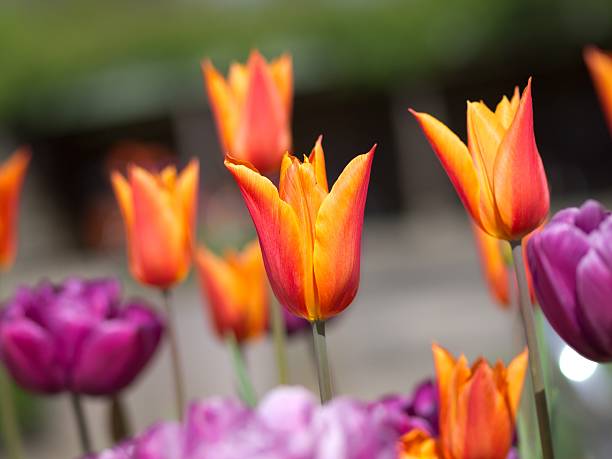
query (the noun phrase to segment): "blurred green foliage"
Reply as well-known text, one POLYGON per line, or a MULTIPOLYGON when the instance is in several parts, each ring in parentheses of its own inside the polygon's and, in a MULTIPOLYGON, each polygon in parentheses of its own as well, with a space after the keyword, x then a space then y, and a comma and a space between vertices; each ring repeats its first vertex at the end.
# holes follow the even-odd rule
POLYGON ((555 59, 590 42, 601 43, 609 39, 612 29, 612 2, 605 0, 574 1, 570 0, 473 0, 451 1, 430 0, 330 1, 176 1, 87 1, 5 0, 0 7, 0 119, 77 118, 85 113, 95 119, 97 112, 127 117, 140 112, 160 111, 202 95, 199 60, 208 55, 223 67, 232 58, 244 59, 250 48, 257 47, 270 57, 287 50, 295 56, 297 84, 303 91, 332 85, 385 87, 414 83, 424 79, 447 80, 477 62, 483 62, 494 68, 506 66, 520 54, 521 59, 555 59))

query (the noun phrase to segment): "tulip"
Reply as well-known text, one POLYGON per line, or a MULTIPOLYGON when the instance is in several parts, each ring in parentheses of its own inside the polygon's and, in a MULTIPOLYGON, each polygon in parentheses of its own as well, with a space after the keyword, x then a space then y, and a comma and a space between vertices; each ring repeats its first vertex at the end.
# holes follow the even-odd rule
POLYGON ((484 359, 480 359, 470 368, 464 355, 456 359, 446 350, 434 344, 433 349, 440 402, 440 441, 441 447, 447 457, 455 459, 485 458, 492 459, 505 459, 512 445, 516 415, 521 395, 527 363, 527 350, 520 354, 506 368, 500 360, 493 368, 484 359))
POLYGON ((187 274, 190 268, 196 221, 199 166, 197 160, 193 160, 178 176, 175 166, 166 167, 159 175, 149 172, 137 166, 129 166, 127 179, 115 170, 111 176, 113 188, 122 213, 126 230, 129 264, 133 276, 144 284, 166 290, 184 278, 187 274))
POLYGON ((17 229, 18 207, 20 193, 26 170, 30 160, 30 153, 27 148, 23 147, 15 152, 11 157, 0 166, 0 268, 7 270, 12 266, 15 256, 17 244, 17 229))
POLYGON ((230 156, 226 158, 225 164, 237 181, 257 230, 267 273, 274 292, 281 303, 295 314, 312 322, 326 320, 336 315, 348 307, 356 295, 359 283, 361 233, 371 165, 375 148, 351 160, 329 192, 327 184, 324 155, 320 137, 310 155, 301 163, 296 157, 286 154, 281 168, 280 185, 278 190, 270 180, 260 174, 251 164, 242 162, 230 156))
POLYGON ((295 314, 310 321, 312 325, 321 399, 323 403, 331 399, 332 394, 326 350, 325 321, 347 308, 356 296, 359 284, 361 234, 370 173, 375 146, 367 153, 354 158, 346 167, 330 191, 327 182, 324 155, 320 136, 309 157, 304 156, 304 163, 287 153, 283 158, 278 189, 249 163, 227 156, 225 162, 226 166, 234 176, 240 188, 256 228, 269 280, 279 302, 295 314))
POLYGON ((232 333, 239 343, 262 336, 266 332, 268 319, 268 285, 260 249, 257 241, 253 241, 245 247, 241 253, 227 252, 224 257, 217 256, 205 247, 200 247, 195 258, 203 294, 207 299, 213 323, 218 336, 223 339, 228 333, 232 333))
POLYGON ((511 450, 516 416, 527 366, 527 350, 520 354, 506 368, 500 360, 493 368, 481 357, 470 367, 464 355, 456 359, 446 350, 434 344, 433 351, 437 378, 440 407, 439 420, 440 434, 434 445, 432 437, 423 429, 415 429, 403 437, 400 449, 403 455, 402 459, 416 458, 425 459, 433 458, 440 459, 506 459, 511 450))
POLYGON ((600 50, 595 47, 587 47, 584 51, 584 57, 600 99, 603 108, 607 119, 609 129, 612 134, 612 53, 600 50))
POLYGON ((493 113, 483 102, 468 102, 467 115, 468 142, 467 146, 446 126, 430 115, 411 111, 418 121, 449 177, 466 209, 474 221, 482 230, 494 237, 511 241, 518 240, 539 226, 545 219, 549 209, 549 192, 545 173, 534 137, 531 91, 531 79, 520 98, 517 87, 511 100, 504 96, 493 113))
POLYGON ((227 80, 217 71, 208 59, 203 63, 202 67, 209 99, 216 122, 223 151, 242 161, 250 162, 261 171, 268 172, 278 170, 283 155, 291 146, 291 133, 290 129, 293 89, 292 64, 291 57, 285 54, 269 64, 259 52, 253 50, 246 65, 235 63, 231 64, 227 80))
POLYGON ((0 357, 17 383, 25 389, 35 392, 49 394, 67 391, 78 394, 95 395, 113 395, 130 385, 146 366, 156 351, 163 329, 162 320, 152 309, 138 301, 121 302, 119 282, 111 279, 85 280, 72 278, 59 285, 43 282, 34 288, 22 287, 8 303, 0 317, 0 357))
POLYGON ((532 271, 535 290, 539 304, 549 323, 564 340, 579 353, 588 359, 599 362, 612 362, 612 276, 612 215, 599 203, 590 199, 579 208, 567 208, 557 213, 541 232, 533 236, 527 247, 529 264, 532 271))

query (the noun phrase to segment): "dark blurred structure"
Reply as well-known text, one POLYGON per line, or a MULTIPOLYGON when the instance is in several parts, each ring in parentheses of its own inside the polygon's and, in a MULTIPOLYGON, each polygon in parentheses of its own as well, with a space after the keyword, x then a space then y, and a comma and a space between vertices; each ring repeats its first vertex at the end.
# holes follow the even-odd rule
POLYGON ((179 153, 182 161, 194 154, 203 158, 203 188, 216 187, 228 178, 221 165, 218 144, 203 89, 198 61, 207 55, 222 67, 232 59, 243 60, 251 47, 259 47, 270 58, 286 50, 294 56, 296 91, 294 115, 294 151, 308 152, 317 136, 324 133, 330 176, 335 177, 351 157, 366 150, 375 142, 379 143, 368 206, 369 212, 391 214, 453 200, 445 177, 405 109, 409 106, 435 114, 459 134, 465 134, 465 99, 483 99, 491 106, 533 75, 537 138, 555 196, 571 193, 585 194, 610 187, 607 173, 611 168, 610 139, 581 56, 582 47, 590 43, 612 48, 612 4, 608 1, 500 1, 468 0, 461 2, 402 1, 254 2, 107 2, 74 1, 34 2, 5 1, 0 11, 0 121, 5 145, 32 142, 38 171, 76 229, 99 193, 109 191, 103 162, 107 152, 118 140, 155 141, 179 153))

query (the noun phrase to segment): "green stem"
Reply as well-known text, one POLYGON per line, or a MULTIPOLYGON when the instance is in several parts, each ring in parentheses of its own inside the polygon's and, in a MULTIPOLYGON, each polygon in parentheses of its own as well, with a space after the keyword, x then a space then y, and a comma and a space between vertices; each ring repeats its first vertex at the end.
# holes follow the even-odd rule
POLYGON ((226 336, 226 340, 232 356, 232 359, 238 387, 239 395, 248 406, 256 406, 257 402, 257 397, 252 383, 249 376, 246 366, 243 353, 233 333, 228 333, 226 336))
POLYGON ((325 321, 316 320, 311 322, 313 333, 313 339, 316 358, 317 370, 319 387, 321 402, 323 404, 328 402, 332 397, 332 393, 331 382, 327 352, 325 329, 325 321))
POLYGON ((288 384, 288 368, 286 350, 286 328, 281 309, 283 306, 272 298, 271 305, 271 309, 272 327, 275 352, 278 374, 278 381, 280 385, 288 384))
POLYGON ((12 396, 11 384, 8 376, 0 365, 0 413, 3 437, 4 443, 9 459, 23 459, 25 456, 19 432, 18 424, 14 404, 14 400, 12 396))
POLYGON ((71 393, 70 396, 73 410, 75 417, 80 442, 83 455, 87 455, 92 452, 91 440, 86 419, 81 400, 80 395, 75 393, 71 393))
POLYGON ((163 301, 166 313, 166 331, 170 347, 171 353, 172 374, 173 374, 175 397, 176 410, 178 418, 182 420, 185 401, 185 388, 182 365, 181 361, 177 335, 177 329, 173 310, 170 299, 170 290, 162 290, 163 301))
POLYGON ((524 263, 522 249, 522 242, 511 241, 513 255, 513 259, 518 288, 519 306, 526 340, 529 353, 529 365, 539 430, 540 441, 543 455, 543 459, 554 459, 553 446, 544 380, 543 375, 542 366, 534 320, 533 309, 531 302, 524 263))
POLYGON ((131 436, 131 429, 129 420, 126 412, 125 405, 119 393, 110 397, 110 413, 109 417, 110 421, 110 426, 111 439, 115 444, 120 442, 131 436))

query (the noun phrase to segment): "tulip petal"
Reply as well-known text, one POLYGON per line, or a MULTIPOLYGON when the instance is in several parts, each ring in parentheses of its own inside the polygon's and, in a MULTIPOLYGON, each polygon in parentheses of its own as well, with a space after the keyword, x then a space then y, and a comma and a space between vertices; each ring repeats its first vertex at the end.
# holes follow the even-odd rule
POLYGON ((531 81, 530 79, 520 102, 516 115, 499 148, 495 162, 493 179, 495 199, 500 216, 505 226, 508 237, 517 240, 533 230, 543 222, 549 210, 549 193, 547 181, 543 165, 535 142, 531 94, 531 81))
POLYGON ((138 328, 132 324, 118 320, 109 320, 99 325, 82 345, 80 356, 73 369, 70 389, 76 392, 91 395, 100 395, 118 392, 129 384, 141 368, 134 368, 134 363, 138 362, 141 349, 141 341, 138 328))
POLYGON ((232 146, 232 141, 237 130, 238 122, 238 108, 237 103, 228 85, 222 75, 218 72, 210 61, 207 60, 202 63, 202 69, 205 79, 205 83, 210 105, 214 115, 222 147, 224 153, 228 152, 232 146))
POLYGON ((356 295, 359 286, 361 239, 363 216, 367 195, 371 167, 376 145, 366 154, 357 156, 345 168, 322 203, 316 219, 315 239, 313 261, 319 304, 319 309, 312 318, 316 319, 333 317, 349 305, 356 295))
POLYGON ((292 59, 289 54, 285 54, 271 62, 270 67, 273 79, 277 87, 280 94, 287 113, 291 113, 293 97, 293 70, 292 59))
POLYGON ((588 234, 596 229, 610 213, 598 202, 592 199, 586 201, 579 209, 574 218, 574 224, 583 231, 588 234))
POLYGON ((510 101, 505 95, 495 109, 495 114, 504 129, 507 130, 510 126, 515 116, 519 103, 520 99, 520 95, 518 87, 515 87, 513 95, 510 101))
POLYGON ((199 162, 195 159, 190 162, 180 174, 176 183, 176 192, 179 200, 182 204, 184 210, 183 214, 187 220, 185 226, 188 230, 187 236, 189 240, 188 246, 192 246, 196 224, 197 215, 199 176, 199 162))
POLYGON ((173 197, 168 190, 164 189, 149 172, 133 165, 130 169, 130 180, 133 197, 134 209, 134 218, 131 257, 130 261, 135 276, 145 283, 164 288, 183 278, 187 272, 188 266, 185 262, 186 256, 185 251, 190 249, 185 244, 184 226, 181 220, 182 216, 173 197))
POLYGON ((323 188, 325 192, 329 191, 327 179, 326 168, 325 163, 324 152, 322 146, 322 136, 319 136, 315 145, 309 157, 309 161, 313 165, 315 172, 316 180, 317 184, 323 188))
POLYGON ((508 401, 512 419, 515 420, 520 402, 528 361, 528 352, 526 348, 522 353, 515 357, 507 367, 506 374, 508 401))
POLYGON ((305 302, 304 277, 305 256, 297 218, 293 208, 287 203, 281 200, 277 190, 270 180, 262 176, 246 163, 240 162, 228 156, 225 161, 225 165, 235 178, 240 188, 246 204, 256 228, 259 239, 268 277, 275 294, 281 303, 295 314, 304 317, 309 317, 305 302))
POLYGON ((57 361, 56 348, 52 338, 43 328, 31 321, 25 319, 21 320, 7 320, 0 328, 0 342, 1 358, 13 378, 23 387, 29 390, 45 393, 55 393, 61 391, 64 386, 63 376, 57 361))
POLYGON ((481 184, 487 184, 489 190, 493 191, 493 171, 497 152, 504 135, 504 131, 503 127, 494 113, 482 102, 468 102, 467 116, 468 138, 468 147, 478 171, 481 175, 481 184))
POLYGON ((253 52, 250 57, 248 65, 250 78, 246 101, 241 116, 230 153, 242 157, 247 157, 252 163, 256 163, 261 170, 269 170, 277 168, 282 154, 289 149, 291 143, 288 114, 283 107, 283 103, 264 59, 258 52, 253 52))
POLYGON ((466 431, 465 431, 463 455, 457 457, 469 459, 483 458, 492 459, 505 459, 511 446, 513 427, 503 393, 497 390, 492 370, 488 364, 483 364, 478 366, 472 378, 460 394, 464 401, 458 403, 467 408, 466 431))
POLYGON ((480 215, 480 186, 472 158, 465 144, 449 129, 443 124, 432 116, 425 113, 420 113, 410 109, 411 113, 415 116, 457 192, 461 201, 476 223, 482 226, 480 215))
POLYGON ((595 249, 591 249, 582 259, 578 265, 576 276, 578 300, 581 306, 579 311, 582 325, 586 328, 586 334, 608 355, 612 355, 612 319, 612 273, 595 249))
POLYGON ((237 289, 234 284, 235 279, 230 267, 221 259, 204 247, 200 247, 197 252, 196 259, 200 283, 205 292, 209 302, 209 310, 214 327, 219 338, 224 338, 226 332, 230 330, 235 333, 237 341, 244 338, 240 322, 241 316, 240 311, 233 306, 240 304, 237 295, 237 289))
POLYGON ((589 250, 590 246, 586 235, 578 229, 565 223, 554 223, 548 225, 546 231, 535 235, 530 240, 527 247, 529 262, 538 301, 549 322, 560 336, 570 345, 588 358, 596 359, 601 353, 594 348, 582 331, 578 318, 576 300, 576 271, 579 263, 589 250))
POLYGON ((595 47, 589 46, 584 51, 584 57, 592 78, 607 119, 610 131, 612 134, 612 53, 602 51, 595 47))
POLYGON ((13 263, 15 255, 17 243, 17 221, 19 198, 24 178, 31 156, 28 148, 22 147, 15 152, 0 168, 0 267, 6 269, 13 263))

